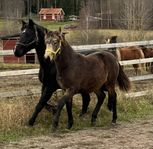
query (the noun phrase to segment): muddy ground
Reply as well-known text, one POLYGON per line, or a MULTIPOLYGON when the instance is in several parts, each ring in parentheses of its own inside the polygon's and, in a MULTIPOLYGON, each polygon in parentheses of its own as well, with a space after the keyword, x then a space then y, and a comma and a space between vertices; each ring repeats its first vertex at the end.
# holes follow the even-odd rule
POLYGON ((48 136, 35 137, 31 138, 24 139, 20 141, 6 143, 2 142, 0 144, 0 148, 3 149, 153 149, 153 116, 151 117, 149 118, 126 123, 120 123, 114 126, 111 125, 104 128, 90 128, 90 129, 75 131, 77 132, 70 131, 67 133, 55 132, 57 133, 52 133, 48 136))

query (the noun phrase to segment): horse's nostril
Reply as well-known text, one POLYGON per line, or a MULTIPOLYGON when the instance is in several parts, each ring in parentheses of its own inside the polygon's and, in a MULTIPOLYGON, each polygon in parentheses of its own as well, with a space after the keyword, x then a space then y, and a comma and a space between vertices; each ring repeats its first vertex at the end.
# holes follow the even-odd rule
POLYGON ((49 55, 45 53, 44 56, 45 59, 49 58, 49 55))

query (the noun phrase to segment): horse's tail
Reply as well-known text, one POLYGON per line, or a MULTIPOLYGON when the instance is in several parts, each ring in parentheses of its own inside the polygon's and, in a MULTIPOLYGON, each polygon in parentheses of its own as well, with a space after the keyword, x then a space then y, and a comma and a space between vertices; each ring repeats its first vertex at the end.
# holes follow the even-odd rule
POLYGON ((116 51, 116 57, 118 61, 121 61, 121 56, 120 49, 117 48, 116 51))
POLYGON ((140 58, 145 58, 144 53, 142 49, 140 49, 140 58))
MULTIPOLYGON (((145 58, 144 53, 142 49, 140 49, 140 57, 141 59, 145 58)), ((145 70, 145 64, 143 62, 141 65, 142 70, 145 70)))
POLYGON ((124 72, 120 64, 119 65, 119 73, 117 79, 117 80, 120 90, 125 91, 126 91, 130 90, 131 86, 130 80, 129 79, 125 73, 124 72))

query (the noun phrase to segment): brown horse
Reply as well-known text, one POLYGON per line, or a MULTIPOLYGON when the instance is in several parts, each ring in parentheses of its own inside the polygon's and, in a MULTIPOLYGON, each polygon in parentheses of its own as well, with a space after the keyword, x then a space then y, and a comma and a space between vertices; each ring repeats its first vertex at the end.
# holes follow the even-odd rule
POLYGON ((45 39, 46 45, 45 57, 49 58, 54 60, 57 70, 57 80, 62 88, 66 90, 65 95, 58 101, 57 106, 57 111, 53 119, 53 128, 56 128, 58 125, 60 114, 63 107, 66 103, 66 105, 68 116, 68 128, 71 128, 73 124, 72 107, 72 97, 77 93, 81 91, 88 93, 94 92, 98 96, 98 101, 92 115, 91 123, 95 125, 96 121, 97 115, 103 102, 106 95, 105 95, 104 91, 108 91, 108 99, 110 102, 110 107, 113 113, 112 120, 113 123, 116 123, 117 116, 116 105, 117 100, 116 99, 117 93, 116 95, 115 86, 116 82, 118 82, 119 88, 124 91, 128 91, 130 87, 130 82, 128 78, 123 71, 120 65, 114 56, 109 52, 104 51, 91 54, 87 56, 82 55, 75 52, 65 39, 64 35, 61 30, 52 32, 52 31, 48 32, 45 39))
MULTIPOLYGON (((144 54, 145 58, 149 58, 153 57, 153 48, 148 48, 144 46, 140 46, 144 54)), ((152 74, 153 72, 153 68, 152 67, 153 63, 146 63, 146 69, 147 71, 151 71, 152 74)))
MULTIPOLYGON (((114 48, 110 48, 109 51, 110 49, 115 56, 116 56, 119 61, 128 60, 140 59, 144 58, 144 54, 141 48, 140 47, 132 46, 131 47, 117 48, 118 49, 114 48)), ((113 36, 109 38, 106 40, 106 43, 116 43, 117 41, 117 36, 113 36)), ((136 74, 137 75, 140 70, 140 72, 142 71, 138 68, 140 67, 139 64, 133 64, 134 69, 136 74)), ((144 67, 143 64, 140 66, 144 67)))

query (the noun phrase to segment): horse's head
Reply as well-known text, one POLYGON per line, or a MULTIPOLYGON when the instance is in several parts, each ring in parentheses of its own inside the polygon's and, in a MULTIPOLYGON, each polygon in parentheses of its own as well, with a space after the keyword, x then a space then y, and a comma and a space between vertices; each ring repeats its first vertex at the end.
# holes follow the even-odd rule
POLYGON ((109 38, 105 39, 105 42, 108 43, 117 43, 117 36, 112 36, 109 38))
POLYGON ((65 33, 63 33, 61 32, 61 28, 59 28, 59 31, 50 31, 46 33, 45 38, 46 48, 44 57, 47 58, 48 56, 51 60, 53 59, 59 54, 61 53, 61 44, 64 43, 65 39, 65 33))
POLYGON ((37 30, 36 25, 33 21, 34 20, 29 19, 29 22, 27 23, 23 21, 22 22, 21 32, 18 42, 16 44, 14 51, 14 55, 18 57, 20 57, 24 55, 29 51, 34 48, 35 48, 36 44, 37 46, 38 38, 38 34, 37 30))

